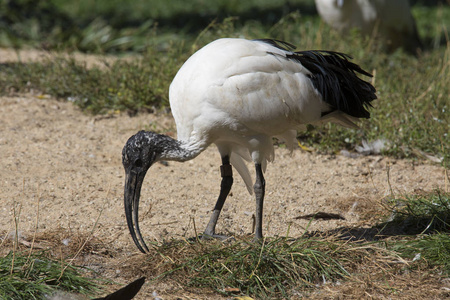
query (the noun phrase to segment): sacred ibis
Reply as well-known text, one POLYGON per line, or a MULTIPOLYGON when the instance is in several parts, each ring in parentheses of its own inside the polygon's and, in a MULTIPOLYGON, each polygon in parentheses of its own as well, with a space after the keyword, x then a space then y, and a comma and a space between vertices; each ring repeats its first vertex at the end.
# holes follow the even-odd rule
POLYGON ((222 178, 220 193, 203 236, 217 237, 215 229, 219 215, 233 183, 232 166, 234 166, 243 179, 250 193, 252 189, 251 177, 244 160, 253 161, 256 171, 256 180, 253 187, 256 196, 255 239, 262 238, 263 205, 265 190, 264 174, 266 163, 274 159, 273 136, 283 139, 291 150, 296 143, 296 130, 302 129, 305 125, 332 122, 349 127, 356 127, 353 121, 359 118, 369 118, 368 108, 376 97, 374 86, 358 77, 356 73, 372 76, 357 65, 349 61, 350 57, 345 54, 329 51, 293 51, 294 47, 288 43, 272 40, 252 40, 227 38, 213 41, 192 55, 179 70, 170 86, 169 95, 171 110, 177 126, 177 139, 153 132, 141 131, 129 138, 123 149, 122 156, 123 165, 126 173, 124 195, 125 212, 128 226, 133 240, 140 251, 145 253, 148 249, 141 235, 138 220, 138 212, 141 187, 147 171, 154 162, 163 160, 184 162, 195 158, 211 144, 216 144, 223 163, 220 168, 222 178))
POLYGON ((322 19, 333 28, 341 32, 347 33, 351 28, 357 28, 365 35, 373 35, 379 37, 386 46, 389 51, 402 47, 408 52, 415 55, 417 54, 417 50, 422 48, 422 44, 418 34, 415 22, 410 10, 410 6, 407 0, 315 0, 317 9, 322 19))

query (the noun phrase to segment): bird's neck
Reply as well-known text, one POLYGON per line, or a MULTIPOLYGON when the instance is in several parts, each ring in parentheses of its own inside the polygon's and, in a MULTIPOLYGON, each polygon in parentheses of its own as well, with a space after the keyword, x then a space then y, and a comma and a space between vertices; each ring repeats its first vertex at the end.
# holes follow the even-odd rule
POLYGON ((202 142, 188 142, 176 140, 168 136, 164 136, 165 138, 164 145, 161 149, 159 160, 167 160, 184 162, 192 159, 199 155, 202 151, 206 149, 207 145, 202 142))

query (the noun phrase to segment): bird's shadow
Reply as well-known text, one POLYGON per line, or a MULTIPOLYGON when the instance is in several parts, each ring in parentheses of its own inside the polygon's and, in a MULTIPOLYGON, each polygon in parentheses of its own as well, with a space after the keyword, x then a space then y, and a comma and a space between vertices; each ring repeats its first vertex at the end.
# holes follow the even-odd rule
POLYGON ((450 212, 443 212, 443 213, 429 217, 425 216, 395 216, 391 218, 392 220, 383 222, 370 227, 355 227, 345 226, 325 231, 312 231, 305 234, 306 237, 315 237, 319 236, 323 237, 332 236, 336 236, 342 240, 358 242, 367 242, 378 241, 397 236, 414 236, 422 234, 430 234, 440 232, 450 232, 450 212))

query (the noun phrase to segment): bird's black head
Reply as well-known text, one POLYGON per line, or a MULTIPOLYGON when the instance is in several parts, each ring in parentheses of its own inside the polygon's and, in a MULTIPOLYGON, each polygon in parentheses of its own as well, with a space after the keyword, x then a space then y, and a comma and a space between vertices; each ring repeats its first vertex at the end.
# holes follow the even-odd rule
POLYGON ((155 161, 158 153, 156 147, 154 147, 154 140, 157 135, 158 134, 151 132, 140 131, 129 138, 124 147, 122 153, 122 162, 126 172, 143 172, 145 173, 155 161))
POLYGON ((161 135, 151 132, 141 131, 129 138, 124 147, 122 153, 122 161, 126 174, 124 194, 124 203, 127 222, 128 227, 133 240, 140 251, 144 253, 148 250, 140 232, 138 220, 138 214, 140 194, 143 181, 148 170, 151 166, 158 158, 161 153, 158 146, 158 139, 161 135))

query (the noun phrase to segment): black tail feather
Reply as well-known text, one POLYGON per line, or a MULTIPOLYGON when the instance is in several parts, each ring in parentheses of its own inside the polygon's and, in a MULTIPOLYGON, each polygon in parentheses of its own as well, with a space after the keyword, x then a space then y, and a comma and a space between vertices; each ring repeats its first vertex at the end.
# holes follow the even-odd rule
POLYGON ((364 118, 369 118, 370 114, 367 108, 372 106, 370 102, 377 98, 375 94, 376 90, 370 83, 365 81, 358 77, 356 73, 371 77, 373 76, 365 71, 359 66, 349 61, 350 56, 342 53, 327 51, 303 51, 293 53, 292 55, 288 55, 288 59, 296 60, 312 73, 310 77, 316 89, 320 92, 324 101, 331 105, 334 109, 342 111, 353 117, 364 118))
POLYGON ((346 54, 332 51, 306 51, 292 52, 293 48, 292 44, 276 40, 262 39, 258 41, 265 42, 275 47, 289 52, 286 57, 301 64, 311 72, 310 78, 314 86, 322 96, 323 100, 333 107, 334 110, 339 110, 351 116, 359 118, 369 118, 370 114, 367 108, 372 106, 371 102, 376 99, 376 90, 370 83, 359 78, 356 73, 367 76, 372 77, 372 75, 364 70, 358 65, 348 60, 353 58, 346 54))

